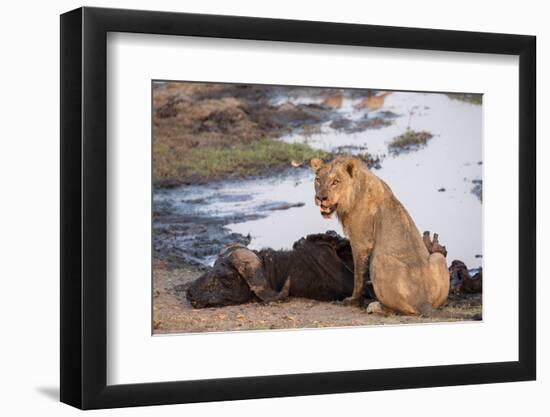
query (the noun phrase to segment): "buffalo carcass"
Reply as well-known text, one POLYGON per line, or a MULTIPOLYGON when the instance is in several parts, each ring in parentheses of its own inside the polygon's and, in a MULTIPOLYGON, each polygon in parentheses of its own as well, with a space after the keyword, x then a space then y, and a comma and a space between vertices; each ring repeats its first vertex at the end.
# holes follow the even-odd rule
POLYGON ((353 262, 351 248, 348 240, 341 237, 333 231, 322 234, 309 235, 295 242, 291 251, 277 251, 270 249, 254 251, 240 245, 231 245, 221 252, 212 269, 202 275, 188 287, 186 295, 193 307, 198 308, 222 306, 246 303, 252 301, 261 301, 265 302, 281 300, 290 296, 308 298, 322 301, 341 300, 349 296, 353 289, 353 262))

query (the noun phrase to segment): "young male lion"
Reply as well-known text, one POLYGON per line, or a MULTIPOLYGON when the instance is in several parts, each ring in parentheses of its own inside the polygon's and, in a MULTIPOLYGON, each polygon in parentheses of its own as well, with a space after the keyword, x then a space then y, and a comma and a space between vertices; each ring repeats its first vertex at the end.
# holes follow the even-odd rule
MULTIPOLYGON (((368 170, 361 160, 354 158, 338 158, 327 164, 318 159, 312 159, 311 165, 315 174, 315 203, 320 207, 321 215, 326 218, 335 213, 342 225, 345 234, 350 240, 354 261, 354 291, 344 302, 349 305, 362 305, 365 286, 364 276, 368 267, 370 277, 376 297, 383 307, 406 314, 427 314, 434 308, 440 307, 446 300, 449 292, 449 274, 444 256, 440 253, 429 253, 418 230, 409 214, 393 193, 389 186, 368 170)), ((380 311, 380 304, 371 303, 369 310, 380 311)))

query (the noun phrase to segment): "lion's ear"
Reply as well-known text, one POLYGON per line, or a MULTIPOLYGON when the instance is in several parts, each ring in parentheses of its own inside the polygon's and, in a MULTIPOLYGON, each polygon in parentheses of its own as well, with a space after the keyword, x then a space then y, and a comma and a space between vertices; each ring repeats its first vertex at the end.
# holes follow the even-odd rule
POLYGON ((348 174, 353 178, 357 173, 359 166, 359 160, 355 159, 348 159, 345 163, 345 167, 348 174))
POLYGON ((310 162, 312 168, 314 172, 317 172, 323 165, 323 161, 317 158, 313 158, 310 162))

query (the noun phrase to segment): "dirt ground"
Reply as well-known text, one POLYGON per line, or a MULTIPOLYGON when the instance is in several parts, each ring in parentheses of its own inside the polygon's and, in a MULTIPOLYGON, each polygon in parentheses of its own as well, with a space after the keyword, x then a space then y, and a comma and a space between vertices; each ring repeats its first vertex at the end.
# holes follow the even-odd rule
POLYGON ((383 316, 367 314, 365 309, 346 307, 337 302, 322 302, 308 299, 292 298, 286 301, 266 304, 254 303, 216 308, 194 309, 185 298, 185 286, 203 274, 201 270, 193 266, 174 268, 157 261, 153 270, 154 281, 153 290, 153 334, 210 332, 248 330, 336 327, 371 325, 385 325, 473 320, 480 320, 482 311, 481 302, 481 294, 469 294, 461 296, 450 296, 448 303, 439 313, 439 317, 420 317, 396 315, 383 316))

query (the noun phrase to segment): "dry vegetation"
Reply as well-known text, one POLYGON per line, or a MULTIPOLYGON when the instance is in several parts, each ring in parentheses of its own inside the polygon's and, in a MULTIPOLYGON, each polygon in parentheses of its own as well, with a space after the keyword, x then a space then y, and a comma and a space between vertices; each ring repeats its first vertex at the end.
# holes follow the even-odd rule
POLYGON ((472 104, 481 105, 482 103, 482 94, 477 94, 457 93, 451 93, 447 94, 447 96, 452 99, 461 101, 466 102, 472 104))

